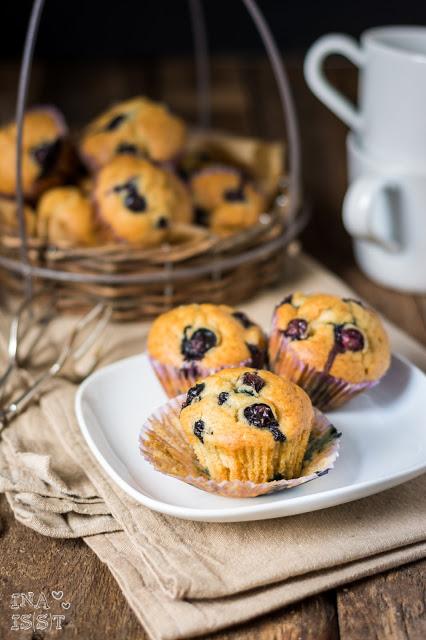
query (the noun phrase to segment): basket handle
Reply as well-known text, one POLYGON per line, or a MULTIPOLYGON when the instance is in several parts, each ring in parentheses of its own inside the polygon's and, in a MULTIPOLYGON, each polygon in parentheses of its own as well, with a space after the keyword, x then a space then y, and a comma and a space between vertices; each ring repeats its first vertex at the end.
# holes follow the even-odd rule
MULTIPOLYGON (((289 176, 288 185, 293 195, 289 215, 291 219, 296 215, 301 198, 301 165, 299 131, 296 113, 286 73, 276 42, 268 25, 255 0, 241 0, 253 21, 268 55, 276 82, 283 112, 283 116, 288 138, 289 176)), ((208 59, 209 53, 206 24, 201 0, 188 0, 194 40, 194 49, 196 61, 196 74, 199 123, 202 128, 207 128, 210 124, 211 119, 209 81, 209 64, 208 59)))
POLYGON ((242 0, 247 10, 251 16, 262 40, 270 61, 279 93, 288 139, 289 173, 289 184, 292 196, 292 202, 290 202, 290 218, 294 218, 301 200, 301 162, 299 128, 294 104, 286 72, 276 42, 268 25, 255 0, 242 0))
POLYGON ((25 289, 25 294, 27 299, 31 299, 32 295, 32 270, 29 260, 26 227, 26 222, 24 212, 24 201, 22 171, 22 157, 23 125, 26 106, 28 89, 33 57, 34 49, 40 20, 44 4, 44 0, 34 0, 24 46, 22 63, 20 71, 18 88, 16 110, 17 141, 16 160, 16 197, 19 231, 21 240, 20 247, 20 258, 24 267, 25 289))

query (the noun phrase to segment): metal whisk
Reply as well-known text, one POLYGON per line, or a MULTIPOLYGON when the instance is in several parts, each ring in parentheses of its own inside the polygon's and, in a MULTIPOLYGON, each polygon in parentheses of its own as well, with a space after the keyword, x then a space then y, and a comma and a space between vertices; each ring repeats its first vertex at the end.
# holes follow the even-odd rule
MULTIPOLYGON (((29 385, 26 390, 0 410, 0 432, 11 420, 25 409, 46 382, 57 376, 68 362, 76 362, 83 357, 98 339, 106 327, 111 317, 112 309, 109 305, 99 303, 95 306, 75 324, 54 362, 29 385)), ((37 310, 32 302, 25 302, 18 311, 11 324, 8 345, 8 363, 5 371, 0 380, 0 393, 3 393, 6 383, 15 369, 27 363, 35 346, 45 332, 56 313, 52 303, 47 309, 37 310), (24 344, 26 339, 29 344, 24 344)))

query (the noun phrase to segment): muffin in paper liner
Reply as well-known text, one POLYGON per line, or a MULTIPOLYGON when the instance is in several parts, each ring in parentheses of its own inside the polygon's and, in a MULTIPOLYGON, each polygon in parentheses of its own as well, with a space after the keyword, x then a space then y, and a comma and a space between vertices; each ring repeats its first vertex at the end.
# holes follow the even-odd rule
POLYGON ((319 371, 301 360, 291 348, 291 343, 280 330, 274 328, 269 339, 269 353, 271 370, 278 375, 289 379, 303 388, 310 397, 313 404, 322 411, 327 411, 340 407, 354 397, 362 392, 372 388, 379 383, 381 379, 356 383, 351 383, 323 371, 319 371))
POLYGON ((241 362, 228 365, 226 367, 208 368, 197 362, 186 363, 180 368, 173 365, 168 365, 160 362, 155 358, 148 356, 151 364, 158 379, 163 387, 169 398, 174 398, 179 395, 188 391, 199 379, 204 378, 219 371, 223 368, 250 367, 262 368, 265 359, 262 351, 259 351, 258 360, 253 364, 253 357, 247 359, 241 362))
POLYGON ((291 479, 279 479, 261 483, 237 481, 227 481, 217 482, 209 478, 206 470, 201 467, 180 425, 179 414, 186 395, 182 394, 156 410, 147 420, 140 434, 140 450, 145 459, 152 464, 157 471, 176 478, 205 491, 227 497, 240 498, 254 497, 296 487, 326 474, 332 469, 339 454, 339 439, 341 435, 320 411, 314 408, 315 417, 303 464, 302 476, 291 479))

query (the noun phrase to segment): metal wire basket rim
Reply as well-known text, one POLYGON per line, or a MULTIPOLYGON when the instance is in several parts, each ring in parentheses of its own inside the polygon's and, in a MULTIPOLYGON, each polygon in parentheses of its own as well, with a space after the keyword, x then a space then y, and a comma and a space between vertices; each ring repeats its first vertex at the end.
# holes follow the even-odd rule
POLYGON ((190 267, 181 267, 176 269, 166 263, 163 271, 156 273, 118 275, 114 274, 75 273, 28 265, 14 259, 0 256, 0 265, 14 273, 20 274, 25 277, 29 276, 64 282, 109 284, 145 284, 168 283, 188 279, 194 276, 210 275, 219 277, 220 273, 226 270, 234 268, 257 259, 263 258, 270 254, 280 247, 285 248, 300 232, 305 226, 309 217, 308 207, 303 207, 290 225, 277 237, 260 246, 255 247, 235 256, 213 260, 209 264, 190 267))

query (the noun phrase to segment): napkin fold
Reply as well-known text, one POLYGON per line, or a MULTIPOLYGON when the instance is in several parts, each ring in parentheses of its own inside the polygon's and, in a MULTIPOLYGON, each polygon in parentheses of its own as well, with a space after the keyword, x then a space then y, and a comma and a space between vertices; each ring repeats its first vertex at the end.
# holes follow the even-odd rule
MULTIPOLYGON (((0 446, 0 491, 5 492, 16 519, 45 535, 59 537, 81 537, 109 567, 134 611, 150 636, 157 640, 175 640, 203 635, 281 607, 313 594, 426 556, 426 475, 388 491, 350 504, 292 517, 257 522, 220 524, 184 521, 150 511, 125 494, 105 473, 95 460, 84 442, 74 415, 75 385, 58 380, 42 398, 38 406, 33 406, 4 431, 0 446)), ((267 292, 242 308, 266 328, 275 303, 290 290, 325 291, 340 294, 352 294, 344 284, 306 256, 298 256, 291 259, 285 286, 267 292)), ((135 323, 109 326, 101 359, 103 364, 142 350, 148 324, 135 323)), ((388 325, 393 348, 426 370, 426 350, 396 328, 388 325)), ((329 479, 325 477, 316 481, 326 485, 329 479)))

